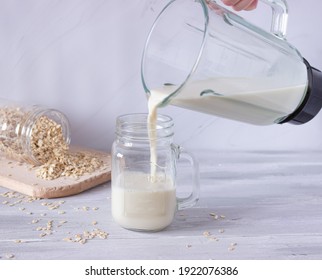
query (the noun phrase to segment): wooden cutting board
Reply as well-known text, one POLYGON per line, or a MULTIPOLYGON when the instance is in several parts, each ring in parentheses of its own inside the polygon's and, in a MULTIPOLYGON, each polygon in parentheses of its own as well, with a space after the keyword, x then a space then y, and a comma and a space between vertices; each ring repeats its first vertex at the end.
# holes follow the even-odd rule
POLYGON ((111 158, 110 154, 100 151, 81 148, 73 148, 73 151, 84 152, 87 154, 95 156, 103 161, 103 167, 90 174, 85 174, 76 179, 71 177, 62 177, 52 180, 46 180, 37 177, 35 170, 38 168, 26 163, 21 163, 1 157, 0 160, 0 186, 34 197, 41 198, 53 198, 74 195, 94 187, 110 180, 111 178, 111 158))

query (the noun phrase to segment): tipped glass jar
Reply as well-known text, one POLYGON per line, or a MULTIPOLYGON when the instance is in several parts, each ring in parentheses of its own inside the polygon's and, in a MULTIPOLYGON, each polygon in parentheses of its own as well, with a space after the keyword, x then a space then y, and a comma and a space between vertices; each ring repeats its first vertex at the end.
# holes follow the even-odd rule
POLYGON ((37 105, 27 105, 2 99, 0 99, 0 153, 8 158, 22 162, 27 162, 36 165, 40 165, 47 162, 50 158, 57 157, 62 153, 68 149, 70 142, 70 126, 67 117, 60 111, 37 105))

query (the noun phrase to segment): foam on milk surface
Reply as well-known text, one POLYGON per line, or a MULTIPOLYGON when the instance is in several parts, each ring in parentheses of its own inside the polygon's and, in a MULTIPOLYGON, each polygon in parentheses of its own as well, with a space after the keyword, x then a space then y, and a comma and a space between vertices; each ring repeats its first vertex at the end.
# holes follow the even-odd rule
POLYGON ((118 177, 112 188, 112 214, 114 219, 122 226, 129 229, 144 230, 159 230, 164 228, 171 223, 177 207, 176 194, 174 183, 171 178, 165 178, 164 174, 155 174, 155 181, 151 182, 149 174, 141 172, 125 172, 120 176, 118 177))

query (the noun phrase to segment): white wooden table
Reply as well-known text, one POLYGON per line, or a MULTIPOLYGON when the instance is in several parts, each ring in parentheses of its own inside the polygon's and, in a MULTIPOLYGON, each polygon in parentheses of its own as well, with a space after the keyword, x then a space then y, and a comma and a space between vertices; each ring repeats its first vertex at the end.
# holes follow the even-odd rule
MULTIPOLYGON (((113 222, 110 210, 110 183, 102 185, 81 194, 61 199, 44 199, 31 202, 21 201, 19 197, 11 198, 0 196, 0 258, 27 259, 243 259, 322 259, 322 154, 318 152, 233 152, 199 151, 197 157, 200 163, 201 197, 198 205, 191 209, 178 212, 172 225, 163 231, 155 233, 142 233, 129 231, 121 228, 113 222), (69 237, 74 238, 76 234, 81 234, 85 231, 91 232, 96 227, 109 234, 105 240, 97 236, 84 244, 65 241, 69 237), (52 227, 46 236, 43 228, 49 223, 52 227)), ((7 189, 0 187, 0 193, 7 193, 7 189)))

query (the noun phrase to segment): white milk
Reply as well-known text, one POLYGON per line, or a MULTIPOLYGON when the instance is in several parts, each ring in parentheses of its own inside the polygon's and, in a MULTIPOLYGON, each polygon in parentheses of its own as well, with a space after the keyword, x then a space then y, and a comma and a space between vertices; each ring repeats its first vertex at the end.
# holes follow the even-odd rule
POLYGON ((152 182, 155 180, 157 163, 157 134, 156 129, 157 123, 157 112, 159 101, 155 99, 149 97, 148 106, 149 113, 148 118, 148 132, 150 144, 150 160, 151 178, 152 182))
MULTIPOLYGON (((259 125, 269 125, 290 114, 299 106, 306 90, 306 84, 291 87, 273 88, 271 79, 221 78, 213 78, 211 79, 192 82, 184 86, 177 96, 171 100, 170 104, 231 119, 259 125), (212 89, 216 94, 207 93, 206 89, 212 89)), ((149 100, 149 107, 157 106, 163 99, 173 92, 174 86, 164 86, 163 88, 152 90, 149 100)))
POLYGON ((155 181, 151 183, 150 175, 142 172, 125 172, 113 183, 112 194, 112 214, 115 221, 123 227, 128 229, 156 231, 165 228, 172 222, 177 206, 176 195, 174 183, 171 179, 167 179, 160 174, 155 174, 155 181))

